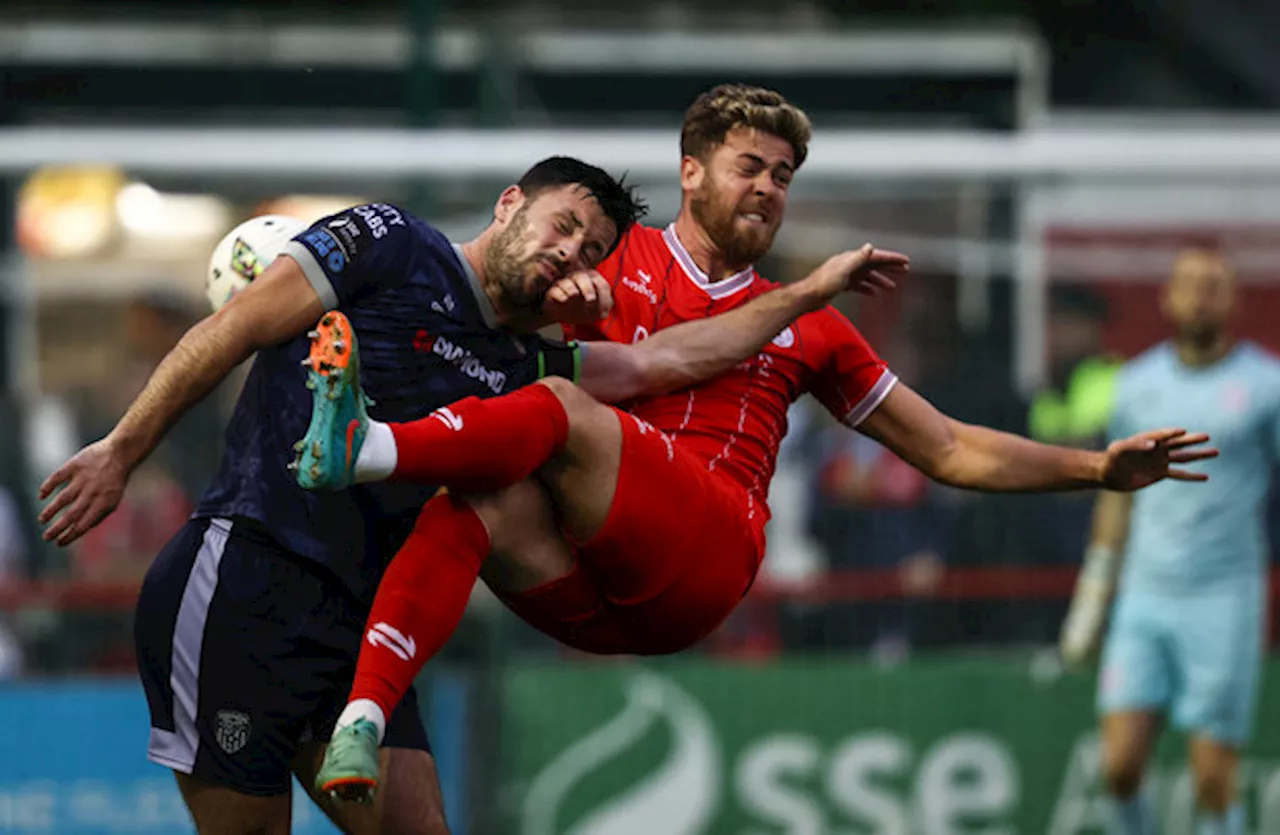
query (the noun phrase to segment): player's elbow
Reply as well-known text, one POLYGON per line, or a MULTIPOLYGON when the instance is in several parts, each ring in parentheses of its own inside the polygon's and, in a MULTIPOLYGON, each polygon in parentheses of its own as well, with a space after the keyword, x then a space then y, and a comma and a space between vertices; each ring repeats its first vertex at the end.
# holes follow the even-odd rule
POLYGON ((964 441, 964 425, 948 418, 943 421, 941 430, 933 434, 929 442, 922 450, 918 461, 912 461, 921 472, 937 483, 953 487, 967 487, 972 485, 973 457, 972 451, 964 441))
POLYGON ((210 316, 197 323, 189 333, 194 333, 198 330, 204 331, 204 336, 228 354, 245 357, 260 349, 268 346, 267 340, 271 334, 271 329, 258 322, 246 306, 238 304, 239 298, 232 300, 210 316))
POLYGON ((933 481, 944 486, 962 488, 971 486, 963 460, 957 455, 947 455, 935 460, 930 460, 918 468, 933 481))

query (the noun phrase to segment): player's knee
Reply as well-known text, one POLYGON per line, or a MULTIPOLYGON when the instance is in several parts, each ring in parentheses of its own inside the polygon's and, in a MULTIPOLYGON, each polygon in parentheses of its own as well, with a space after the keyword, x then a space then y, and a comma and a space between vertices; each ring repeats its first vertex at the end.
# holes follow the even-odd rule
POLYGON ((524 480, 501 490, 489 493, 470 493, 462 495, 463 500, 472 508, 485 524, 492 538, 499 538, 503 532, 519 530, 523 525, 536 524, 542 519, 544 501, 542 488, 533 480, 524 480))
POLYGON ((606 450, 616 447, 620 434, 617 419, 612 408, 600 403, 572 382, 561 378, 548 378, 538 382, 553 392, 563 406, 568 419, 569 433, 565 454, 571 458, 578 457, 598 462, 606 450))
POLYGON ((579 395, 586 396, 576 384, 566 378, 553 376, 540 379, 537 383, 552 391, 563 404, 575 400, 579 395))
POLYGON ((606 408, 571 381, 560 377, 549 377, 539 381, 539 384, 550 390, 561 403, 569 417, 571 423, 586 417, 593 411, 606 408))
POLYGON ((1109 794, 1121 800, 1126 800, 1134 796, 1140 790, 1143 779, 1145 764, 1141 758, 1126 750, 1104 752, 1102 766, 1102 778, 1109 794))
POLYGON ((499 552, 517 549, 531 538, 532 534, 555 534, 554 514, 545 489, 535 480, 527 479, 502 490, 485 494, 468 494, 464 498, 484 523, 490 536, 492 551, 499 552))

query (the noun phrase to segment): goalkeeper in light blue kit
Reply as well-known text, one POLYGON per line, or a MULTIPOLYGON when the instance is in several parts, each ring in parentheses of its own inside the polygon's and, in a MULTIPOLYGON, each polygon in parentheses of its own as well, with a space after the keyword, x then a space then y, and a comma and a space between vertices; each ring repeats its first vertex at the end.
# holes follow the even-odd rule
POLYGON ((1098 698, 1102 737, 1102 773, 1114 804, 1113 832, 1122 835, 1155 835, 1155 817, 1140 789, 1146 764, 1166 722, 1190 735, 1189 756, 1198 806, 1197 835, 1240 835, 1245 829, 1236 783, 1240 753, 1251 735, 1263 652, 1267 559, 1265 512, 1269 478, 1280 455, 1280 363, 1250 342, 1233 342, 1226 331, 1235 300, 1236 282, 1229 265, 1213 251, 1193 250, 1181 254, 1162 296, 1162 310, 1175 329, 1175 337, 1126 364, 1119 379, 1111 436, 1123 437, 1137 426, 1193 424, 1212 434, 1221 456, 1195 467, 1212 477, 1210 486, 1166 481, 1138 494, 1103 493, 1098 500, 1089 551, 1061 639, 1067 661, 1087 660, 1099 643, 1117 575, 1119 582, 1102 656, 1098 698))

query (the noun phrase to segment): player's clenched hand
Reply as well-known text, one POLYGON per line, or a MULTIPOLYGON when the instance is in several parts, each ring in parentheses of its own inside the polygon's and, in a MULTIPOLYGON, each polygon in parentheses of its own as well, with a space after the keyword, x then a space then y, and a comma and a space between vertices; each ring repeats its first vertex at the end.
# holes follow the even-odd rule
POLYGON ((608 315, 613 305, 611 286, 598 272, 593 270, 575 272, 557 281, 547 292, 543 307, 543 313, 556 321, 568 324, 590 324, 608 315))
POLYGON ((40 524, 45 527, 43 538, 63 546, 70 544, 100 522, 115 509, 120 500, 129 475, 129 467, 108 439, 103 439, 84 448, 48 477, 39 488, 39 499, 52 498, 38 516, 40 524))
POLYGON ((866 295, 873 295, 895 289, 897 281, 909 271, 909 258, 901 253, 876 249, 869 243, 858 249, 843 252, 831 257, 802 281, 820 297, 828 301, 843 291, 851 291, 866 295))
POLYGON ((1208 475, 1176 466, 1182 464, 1216 457, 1219 450, 1206 446, 1210 436, 1203 433, 1188 434, 1185 429, 1162 429, 1145 432, 1112 443, 1105 452, 1101 481, 1106 488, 1118 491, 1131 491, 1143 488, 1166 478, 1183 481, 1207 481, 1208 475))

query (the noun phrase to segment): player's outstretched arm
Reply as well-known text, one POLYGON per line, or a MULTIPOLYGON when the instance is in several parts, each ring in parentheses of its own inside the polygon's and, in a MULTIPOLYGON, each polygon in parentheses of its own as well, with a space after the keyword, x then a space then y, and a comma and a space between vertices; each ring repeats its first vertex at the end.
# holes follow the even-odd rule
POLYGON ((204 397, 238 365, 259 348, 284 342, 307 329, 323 313, 324 305, 296 260, 279 256, 260 277, 217 312, 192 327, 154 370, 147 384, 112 431, 105 438, 84 448, 48 477, 38 490, 41 500, 54 496, 38 516, 46 540, 64 546, 78 538, 108 515, 117 506, 130 473, 153 450, 165 433, 187 409, 204 397))
POLYGON ((676 390, 716 376, 758 353, 775 336, 800 316, 824 307, 838 294, 847 290, 871 294, 896 287, 895 279, 906 273, 909 263, 903 254, 874 249, 869 243, 860 249, 835 255, 806 278, 763 295, 727 313, 666 328, 634 345, 592 341, 585 346, 580 386, 599 400, 613 402, 676 390))
POLYGON ((1217 450, 1205 447, 1209 436, 1173 429, 1149 431, 1111 444, 1105 452, 1091 451, 1048 445, 985 427, 966 424, 949 418, 904 384, 898 383, 876 410, 859 425, 859 429, 879 441, 934 480, 950 485, 989 492, 1045 492, 1097 487, 1123 491, 1136 490, 1166 478, 1189 481, 1206 481, 1206 475, 1177 466, 1217 456, 1217 450))

